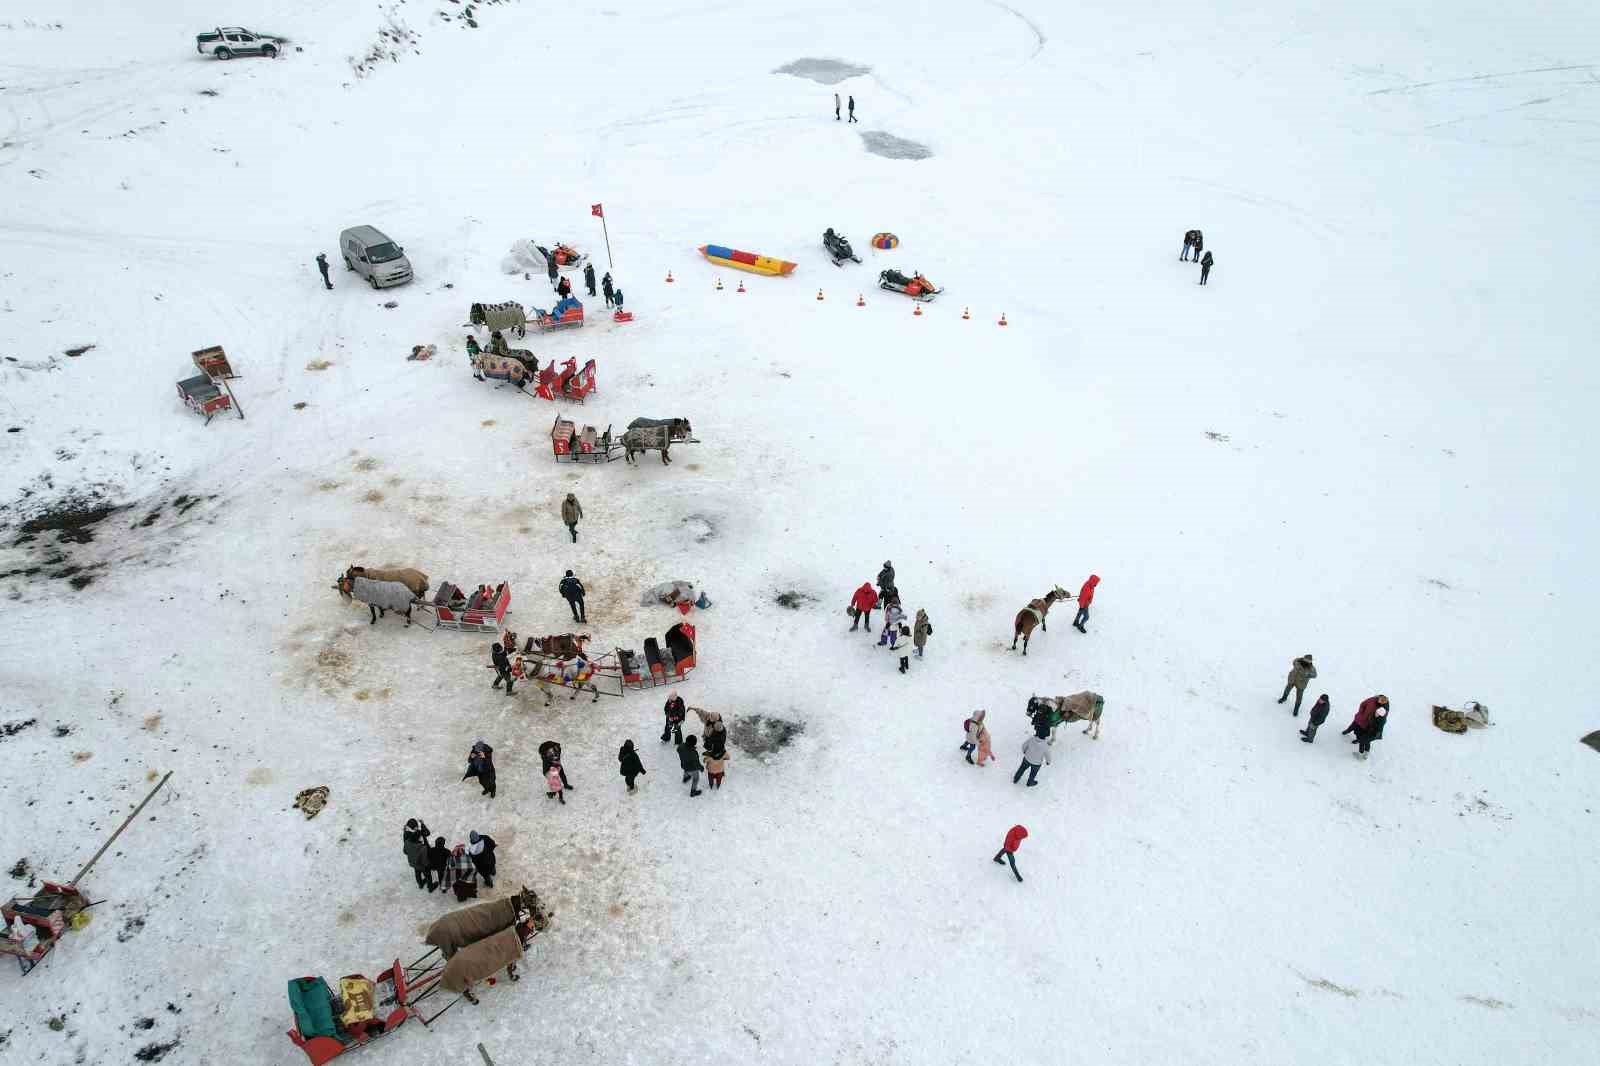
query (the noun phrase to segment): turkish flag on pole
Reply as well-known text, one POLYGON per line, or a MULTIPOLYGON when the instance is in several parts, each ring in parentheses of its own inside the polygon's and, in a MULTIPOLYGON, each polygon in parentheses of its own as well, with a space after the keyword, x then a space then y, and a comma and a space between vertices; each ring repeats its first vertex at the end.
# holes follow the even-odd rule
POLYGON ((591 206, 591 211, 593 216, 604 218, 602 204, 596 203, 591 206))
POLYGON ((603 211, 603 207, 601 203, 595 203, 591 205, 591 211, 592 215, 601 219, 606 242, 608 261, 608 266, 614 267, 612 260, 609 238, 608 229, 603 211))

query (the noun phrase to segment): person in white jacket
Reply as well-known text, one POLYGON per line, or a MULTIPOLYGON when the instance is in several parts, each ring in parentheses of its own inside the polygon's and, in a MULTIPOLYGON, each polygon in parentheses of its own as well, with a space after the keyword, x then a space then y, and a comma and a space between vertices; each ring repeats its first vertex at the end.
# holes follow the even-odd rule
POLYGON ((1025 771, 1030 775, 1026 785, 1031 788, 1037 784, 1037 775, 1041 766, 1046 760, 1049 753, 1049 745, 1047 739, 1034 735, 1028 738, 1023 747, 1022 761, 1013 778, 1013 782, 1017 784, 1025 771))
POLYGON ((975 711, 964 723, 965 731, 965 739, 961 747, 965 754, 966 761, 974 764, 973 753, 977 749, 984 727, 985 710, 980 709, 975 711))

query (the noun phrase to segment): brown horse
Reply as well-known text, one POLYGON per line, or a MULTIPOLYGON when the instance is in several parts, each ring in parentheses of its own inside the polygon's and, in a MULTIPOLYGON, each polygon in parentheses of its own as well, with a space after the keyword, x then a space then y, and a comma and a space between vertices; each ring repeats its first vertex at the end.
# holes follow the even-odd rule
POLYGON ((563 634, 565 635, 548 635, 541 638, 529 637, 523 650, 525 655, 538 652, 544 655, 560 658, 574 658, 585 654, 583 645, 593 639, 590 635, 563 634))
POLYGON ((1014 636, 1012 650, 1016 650, 1016 644, 1019 637, 1023 643, 1022 653, 1026 656, 1028 642, 1035 627, 1047 632, 1045 621, 1048 611, 1053 603, 1072 599, 1071 595, 1058 585, 1043 597, 1032 601, 1016 615, 1014 622, 1014 636))

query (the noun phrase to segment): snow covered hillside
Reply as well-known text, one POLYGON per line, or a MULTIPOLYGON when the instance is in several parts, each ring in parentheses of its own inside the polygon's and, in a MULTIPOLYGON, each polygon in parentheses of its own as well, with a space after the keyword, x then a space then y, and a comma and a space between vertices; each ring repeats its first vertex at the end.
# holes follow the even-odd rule
POLYGON ((1263 5, 954 3, 551 4, 425 0, 64 3, 0 7, 0 860, 8 897, 74 874, 164 771, 172 781, 86 877, 93 917, 25 978, 0 958, 0 1063, 300 1063, 284 982, 409 961, 446 901, 415 889, 399 831, 414 816, 453 842, 481 830, 499 842, 497 897, 527 883, 556 910, 518 982, 382 1039, 371 1062, 540 1063, 1576 1063, 1600 1057, 1596 830, 1600 686, 1592 678, 1596 458, 1600 12, 1592 3, 1263 5), (638 647, 679 619, 639 591, 678 578, 708 592, 687 700, 734 723, 726 787, 690 800, 660 733, 663 690, 592 702, 491 690, 490 635, 429 631, 345 602, 330 587, 349 564, 409 566, 460 585, 511 583, 511 626, 525 637, 574 629, 555 584, 569 567, 585 581, 595 648, 638 647), (579 408, 474 381, 461 349, 471 302, 553 303, 546 280, 499 269, 513 240, 570 241, 606 266, 599 202, 633 323, 615 324, 595 297, 584 328, 514 342, 548 361, 596 359, 600 391, 579 408), (637 416, 690 418, 697 441, 636 465, 558 466, 548 436, 557 413, 619 430, 637 416), (887 560, 935 632, 906 675, 844 616, 849 596, 887 560), (1064 726, 1035 789, 1014 784, 1029 695, 1104 694, 1101 739, 1064 726), (376 293, 342 268, 339 231, 374 224, 405 247, 416 280, 376 293), (242 414, 203 423, 174 394, 204 346, 226 347, 242 414), (1311 746, 1278 696, 1291 659, 1312 652, 1333 713, 1311 746), (1101 575, 1085 634, 1060 603, 1023 655, 1009 649, 1019 607, 1101 575), (200 57, 193 37, 222 19, 291 40, 278 59, 200 57), (716 269, 695 252, 709 242, 798 262, 786 279, 716 269), (1367 762, 1337 732, 1377 692, 1394 708, 1367 762), (1433 728, 1430 706, 1487 703, 1495 724, 1457 737, 1433 728), (884 268, 922 271, 945 291, 924 307, 875 286, 884 268), (961 759, 962 719, 986 707, 998 765, 961 759), (459 780, 475 737, 495 746, 497 797, 459 780), (547 800, 537 748, 557 739, 576 791, 547 800), (1018 882, 988 861, 1012 825, 1026 825, 1018 882), (613 755, 632 737, 649 772, 627 795, 613 755), (825 226, 848 235, 863 263, 834 267, 819 246, 825 226), (1207 286, 1178 252, 1192 227, 1216 258, 1207 286), (298 790, 331 789, 314 821, 290 808, 298 790), (558 515, 568 491, 586 512, 573 545, 558 515), (855 97, 858 125, 833 119, 833 92, 855 97))

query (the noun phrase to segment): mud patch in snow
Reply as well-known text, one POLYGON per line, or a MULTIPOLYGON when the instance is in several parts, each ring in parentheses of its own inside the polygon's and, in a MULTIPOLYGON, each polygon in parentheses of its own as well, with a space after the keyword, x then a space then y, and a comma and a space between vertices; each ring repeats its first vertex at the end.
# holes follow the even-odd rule
POLYGON ((872 68, 835 59, 806 57, 796 60, 774 69, 773 73, 787 74, 817 82, 826 85, 834 85, 850 78, 870 73, 872 68))
POLYGON ((734 719, 729 726, 729 739, 732 744, 751 755, 763 756, 775 753, 786 747, 798 736, 804 732, 804 723, 763 715, 752 715, 734 719))
POLYGON ((934 155, 932 150, 919 142, 899 137, 884 131, 863 131, 860 136, 867 151, 885 158, 905 160, 918 160, 930 158, 934 155))

